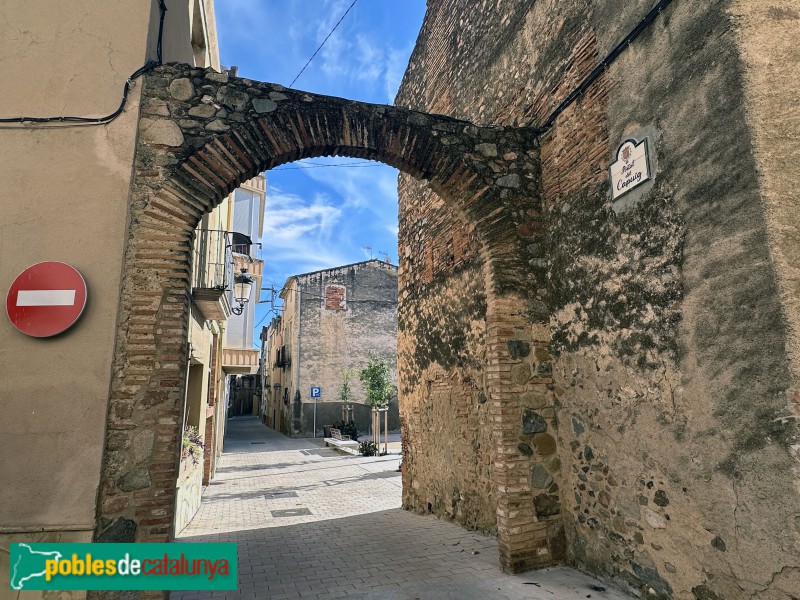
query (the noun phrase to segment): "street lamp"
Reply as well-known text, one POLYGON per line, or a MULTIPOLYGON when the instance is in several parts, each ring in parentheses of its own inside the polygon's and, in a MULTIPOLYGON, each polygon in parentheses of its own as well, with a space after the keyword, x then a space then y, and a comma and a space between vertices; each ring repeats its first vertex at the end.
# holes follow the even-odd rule
POLYGON ((239 303, 239 307, 233 307, 231 310, 233 314, 240 315, 243 313, 245 303, 249 301, 252 285, 254 282, 253 278, 247 273, 247 269, 243 268, 240 273, 235 276, 234 281, 234 300, 239 303))

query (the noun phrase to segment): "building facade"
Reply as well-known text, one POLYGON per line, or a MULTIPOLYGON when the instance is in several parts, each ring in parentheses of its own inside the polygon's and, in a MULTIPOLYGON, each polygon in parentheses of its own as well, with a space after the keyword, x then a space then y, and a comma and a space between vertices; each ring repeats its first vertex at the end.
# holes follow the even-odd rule
MULTIPOLYGON (((4 316, 0 321, 0 396, 7 418, 0 419, 0 474, 7 483, 0 492, 0 578, 8 582, 8 543, 15 541, 90 541, 96 532, 97 504, 106 416, 111 409, 124 417, 130 407, 109 407, 109 389, 113 371, 123 368, 115 353, 125 250, 135 146, 140 133, 141 81, 135 78, 121 113, 110 121, 96 125, 5 123, 0 131, 0 169, 4 198, 0 203, 0 286, 5 294, 16 274, 41 261, 62 261, 75 267, 87 281, 88 301, 82 317, 70 330, 53 338, 39 339, 20 334, 4 316), (46 383, 31 376, 30 364, 48 364, 46 383), (16 202, 9 199, 36 198, 33 202, 16 202), (5 244, 14 238, 16 251, 5 244)), ((0 86, 1 117, 32 116, 51 117, 74 116, 94 118, 113 113, 118 108, 127 77, 157 56, 160 13, 158 0, 140 1, 55 3, 43 0, 22 3, 0 1, 0 27, 6 35, 0 36, 1 74, 7 84, 0 86)), ((212 0, 166 0, 161 59, 220 69, 212 0)), ((113 453, 135 452, 140 467, 147 455, 175 464, 181 440, 152 433, 123 441, 119 429, 110 431, 113 453)), ((136 321, 152 310, 154 296, 142 295, 132 300, 133 317, 124 326, 144 344, 152 343, 153 332, 136 321)), ((153 507, 152 521, 164 520, 164 540, 171 530, 175 485, 153 507)), ((141 472, 121 484, 134 487, 158 477, 155 472, 141 472)), ((179 369, 178 363, 187 359, 185 353, 164 357, 164 364, 179 369)), ((140 262, 159 262, 158 251, 142 249, 140 262)), ((185 307, 176 302, 173 313, 179 320, 185 307)), ((171 238, 188 250, 191 240, 171 238)), ((125 500, 115 499, 106 507, 121 506, 125 500)), ((145 373, 131 356, 131 367, 145 373)), ((148 135, 146 122, 141 135, 148 135)))
POLYGON ((228 318, 222 361, 222 368, 227 378, 228 400, 228 415, 258 414, 258 403, 254 398, 256 388, 254 375, 258 372, 260 351, 254 343, 255 308, 258 303, 263 280, 263 261, 260 257, 260 244, 251 242, 262 238, 266 197, 266 178, 262 175, 249 180, 234 191, 230 198, 233 205, 231 228, 233 243, 232 250, 236 274, 246 273, 253 281, 249 301, 228 318))
POLYGON ((285 363, 285 345, 283 339, 283 330, 281 326, 282 316, 278 315, 271 320, 268 326, 262 328, 260 336, 261 343, 260 366, 260 372, 262 392, 261 405, 261 414, 262 422, 267 426, 285 434, 288 430, 288 411, 285 407, 289 402, 285 374, 287 365, 285 363))
MULTIPOLYGON (((261 335, 265 339, 262 370, 265 374, 262 412, 266 423, 289 435, 310 437, 322 435, 324 426, 343 420, 354 420, 360 432, 367 433, 371 426, 371 412, 357 372, 366 365, 371 355, 384 359, 390 367, 392 380, 396 383, 396 344, 397 266, 374 259, 349 265, 289 277, 280 293, 283 303, 281 316, 274 319, 261 335), (342 370, 351 371, 352 402, 342 402, 340 396, 343 379, 342 370), (315 400, 311 395, 311 387, 321 387, 321 396, 315 400)), ((399 430, 398 402, 396 395, 389 403, 389 430, 399 430)))

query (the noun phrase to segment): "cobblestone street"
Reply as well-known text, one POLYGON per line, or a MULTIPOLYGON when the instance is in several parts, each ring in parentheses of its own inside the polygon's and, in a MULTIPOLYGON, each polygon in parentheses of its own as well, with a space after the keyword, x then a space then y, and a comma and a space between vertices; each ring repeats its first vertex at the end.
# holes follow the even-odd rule
POLYGON ((261 425, 257 419, 248 417, 229 420, 222 461, 215 480, 205 493, 199 513, 179 537, 180 541, 237 542, 239 550, 239 592, 173 592, 171 598, 239 598, 243 599, 342 598, 403 600, 476 599, 623 599, 628 597, 568 568, 557 568, 510 577, 499 572, 497 542, 493 538, 468 531, 455 524, 401 510, 401 477, 397 471, 398 457, 358 457, 340 454, 321 446, 321 441, 290 439, 261 425))

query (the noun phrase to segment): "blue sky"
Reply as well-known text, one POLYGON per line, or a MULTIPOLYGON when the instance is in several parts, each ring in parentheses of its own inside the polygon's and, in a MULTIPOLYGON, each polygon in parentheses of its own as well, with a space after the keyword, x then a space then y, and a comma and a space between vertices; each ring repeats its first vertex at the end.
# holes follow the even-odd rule
MULTIPOLYGON (((267 171, 267 199, 262 256, 265 262, 265 287, 272 285, 279 289, 290 275, 361 261, 371 257, 365 247, 371 246, 374 258, 385 252, 397 263, 397 171, 391 167, 358 159, 341 157, 308 159, 267 171)), ((294 85, 297 89, 369 102, 392 104, 424 16, 425 0, 359 0, 294 85)), ((239 76, 288 86, 353 0, 218 0, 215 4, 222 65, 239 67, 239 76)), ((256 307, 256 322, 269 323, 268 303, 256 307)), ((270 295, 262 292, 262 300, 270 295)))

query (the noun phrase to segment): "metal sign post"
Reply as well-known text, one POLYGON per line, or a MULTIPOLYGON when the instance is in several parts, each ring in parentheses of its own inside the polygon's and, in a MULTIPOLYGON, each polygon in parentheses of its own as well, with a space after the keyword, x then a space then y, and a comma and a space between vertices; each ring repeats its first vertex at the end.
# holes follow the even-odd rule
POLYGON ((377 444, 379 453, 380 453, 380 413, 383 413, 384 419, 384 442, 383 440, 384 448, 383 453, 388 455, 388 407, 377 409, 377 425, 379 434, 378 435, 378 440, 377 444))
POLYGON ((313 438, 316 438, 316 421, 317 403, 317 399, 321 397, 321 387, 317 386, 312 386, 310 392, 311 398, 315 399, 314 400, 313 423, 313 438))

